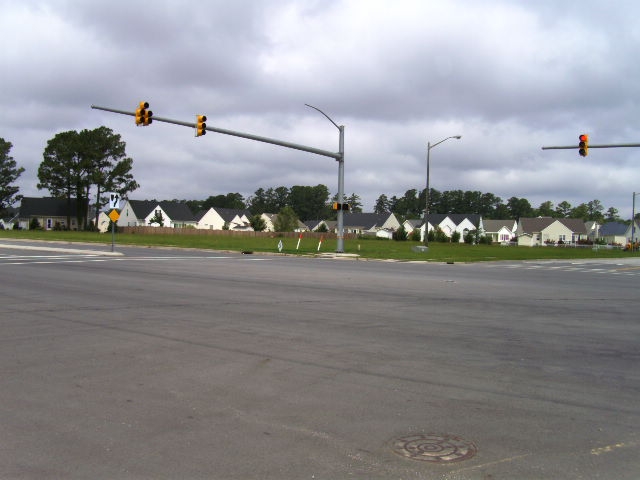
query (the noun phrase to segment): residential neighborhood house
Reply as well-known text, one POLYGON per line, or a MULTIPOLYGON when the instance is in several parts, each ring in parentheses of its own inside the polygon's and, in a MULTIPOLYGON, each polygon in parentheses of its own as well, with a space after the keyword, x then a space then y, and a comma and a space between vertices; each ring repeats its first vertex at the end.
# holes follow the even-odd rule
POLYGON ((518 222, 516 232, 518 246, 534 246, 561 243, 575 243, 581 240, 586 240, 587 232, 584 222, 580 219, 541 217, 531 218, 525 217, 521 217, 518 222))

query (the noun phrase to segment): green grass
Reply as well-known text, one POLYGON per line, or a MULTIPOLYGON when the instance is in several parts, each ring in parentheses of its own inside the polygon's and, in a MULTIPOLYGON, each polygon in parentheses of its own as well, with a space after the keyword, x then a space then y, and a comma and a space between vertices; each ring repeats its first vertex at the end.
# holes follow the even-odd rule
MULTIPOLYGON (((431 242, 427 253, 420 253, 411 250, 420 243, 408 241, 402 242, 377 239, 345 240, 345 254, 358 254, 361 258, 376 259, 391 259, 403 261, 462 262, 512 260, 557 259, 627 258, 631 257, 640 258, 640 252, 628 252, 617 249, 608 249, 601 247, 597 250, 590 248, 554 247, 508 247, 497 245, 476 245, 437 243, 431 242)), ((318 239, 303 238, 300 244, 300 249, 296 250, 298 238, 281 238, 275 234, 271 237, 199 235, 181 235, 177 234, 161 235, 125 234, 121 233, 115 236, 116 247, 126 245, 189 248, 227 251, 278 252, 279 240, 283 243, 282 254, 314 255, 320 253, 333 253, 336 249, 336 239, 325 239, 318 253, 318 239)), ((111 233, 102 234, 93 232, 53 231, 30 231, 0 230, 0 239, 18 239, 94 243, 111 247, 111 233)))

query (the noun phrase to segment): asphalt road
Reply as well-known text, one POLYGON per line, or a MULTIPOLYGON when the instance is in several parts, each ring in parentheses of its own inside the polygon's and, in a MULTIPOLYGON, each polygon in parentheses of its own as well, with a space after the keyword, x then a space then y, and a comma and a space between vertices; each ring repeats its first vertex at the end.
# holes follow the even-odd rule
POLYGON ((5 479, 598 479, 640 479, 640 263, 636 260, 553 262, 508 262, 452 265, 324 259, 127 248, 110 255, 107 248, 48 245, 49 250, 29 250, 0 244, 0 365, 0 478, 5 479))

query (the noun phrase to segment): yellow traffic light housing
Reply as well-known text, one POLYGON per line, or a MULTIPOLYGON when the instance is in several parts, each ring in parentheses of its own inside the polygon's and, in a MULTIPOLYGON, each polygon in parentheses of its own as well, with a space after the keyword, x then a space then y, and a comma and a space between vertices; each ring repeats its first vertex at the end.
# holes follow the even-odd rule
POLYGON ((347 203, 344 203, 334 202, 332 206, 332 209, 335 210, 349 211, 350 207, 351 206, 347 203))
POLYGON ((589 140, 589 136, 586 134, 581 134, 579 137, 579 154, 584 157, 588 156, 589 140))
POLYGON ((206 123, 205 123, 207 119, 206 115, 196 115, 196 137, 205 135, 206 133, 206 123))
POLYGON ((148 102, 139 102, 139 105, 135 112, 135 122, 137 126, 149 126, 152 122, 152 117, 153 113, 149 110, 148 111, 149 106, 148 102))

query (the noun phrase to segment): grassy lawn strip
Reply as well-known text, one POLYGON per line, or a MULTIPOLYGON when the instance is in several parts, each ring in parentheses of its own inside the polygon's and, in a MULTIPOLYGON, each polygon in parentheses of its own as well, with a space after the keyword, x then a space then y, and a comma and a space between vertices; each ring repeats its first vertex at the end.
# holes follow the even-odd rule
MULTIPOLYGON (((618 258, 640 257, 639 253, 599 247, 596 251, 590 247, 583 248, 567 247, 523 247, 492 245, 475 245, 440 243, 431 242, 427 253, 412 252, 412 248, 420 243, 408 241, 400 242, 389 240, 363 238, 345 241, 345 253, 358 254, 361 258, 374 259, 390 259, 404 261, 464 262, 512 260, 618 258)), ((275 234, 269 238, 205 235, 200 236, 186 235, 162 235, 116 234, 116 247, 125 245, 188 248, 229 251, 271 252, 278 253, 278 242, 283 241, 282 254, 314 255, 320 253, 334 253, 336 248, 336 239, 325 239, 318 252, 318 239, 303 238, 297 250, 298 238, 281 238, 275 234)), ((95 243, 111 248, 111 233, 102 234, 91 232, 59 231, 32 231, 0 230, 0 239, 16 239, 95 243)))

